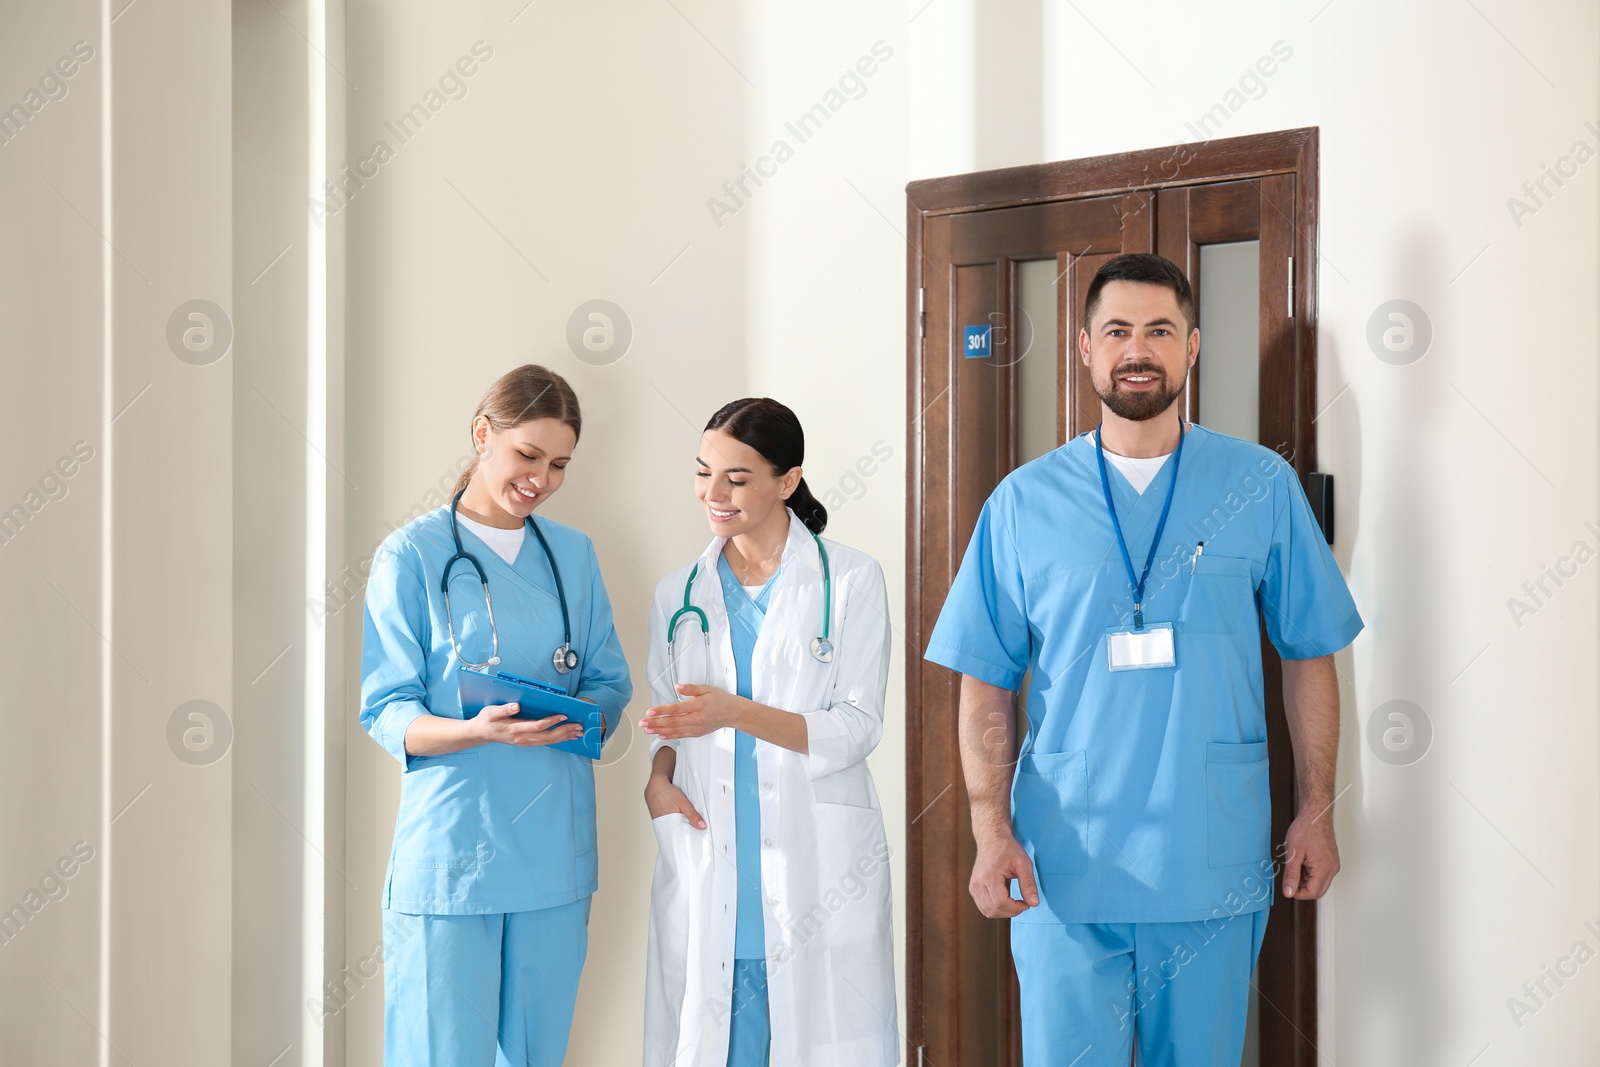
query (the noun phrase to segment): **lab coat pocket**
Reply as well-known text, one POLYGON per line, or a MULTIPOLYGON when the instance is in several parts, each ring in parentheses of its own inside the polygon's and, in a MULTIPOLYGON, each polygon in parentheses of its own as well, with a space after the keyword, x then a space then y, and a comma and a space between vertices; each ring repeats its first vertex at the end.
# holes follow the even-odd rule
POLYGON ((679 892, 682 880, 693 875, 692 843, 688 841, 689 835, 703 835, 707 833, 691 824, 686 816, 679 812, 671 812, 650 821, 659 849, 652 897, 657 901, 664 894, 670 897, 679 892))
POLYGON ((812 780, 814 798, 820 804, 837 804, 876 811, 880 808, 868 767, 863 763, 857 763, 831 774, 812 780))
POLYGON ((1194 574, 1187 573, 1187 568, 1180 568, 1181 577, 1188 583, 1179 615, 1179 629, 1184 632, 1228 634, 1253 630, 1257 624, 1252 565, 1250 559, 1215 555, 1202 551, 1198 559, 1194 560, 1194 574))
POLYGON ((1207 838, 1209 867, 1215 868, 1262 861, 1268 856, 1270 848, 1270 788, 1267 744, 1263 741, 1243 744, 1208 742, 1206 769, 1207 795, 1207 838))
POLYGON ((1060 753, 1029 753, 1020 760, 1013 790, 1013 822, 1015 834, 1032 859, 1037 874, 1083 874, 1087 868, 1087 847, 1088 809, 1086 754, 1080 750, 1060 753))
POLYGON ((658 850, 651 890, 647 980, 647 1032, 654 1021, 656 1033, 676 1033, 688 976, 697 968, 711 968, 711 939, 703 935, 710 919, 709 903, 713 889, 713 856, 708 833, 692 825, 684 814, 673 812, 651 820, 658 850), (693 931, 702 931, 701 937, 690 937, 693 931))
MULTIPOLYGON (((818 890, 825 900, 833 893, 841 894, 846 900, 855 901, 868 894, 863 887, 870 887, 888 876, 888 847, 882 815, 879 811, 850 804, 819 803, 814 808, 817 831, 817 857, 818 890)), ((860 928, 863 933, 879 929, 879 916, 863 916, 860 928)))
POLYGON ((862 1008, 862 998, 882 1003, 882 991, 894 989, 889 849, 881 813, 858 805, 818 803, 814 807, 817 835, 815 899, 801 901, 797 922, 790 931, 801 945, 820 932, 831 970, 831 980, 836 990, 849 990, 842 980, 854 983, 854 992, 833 1005, 834 1038, 842 1042, 866 1037, 882 1027, 882 1015, 862 1008))

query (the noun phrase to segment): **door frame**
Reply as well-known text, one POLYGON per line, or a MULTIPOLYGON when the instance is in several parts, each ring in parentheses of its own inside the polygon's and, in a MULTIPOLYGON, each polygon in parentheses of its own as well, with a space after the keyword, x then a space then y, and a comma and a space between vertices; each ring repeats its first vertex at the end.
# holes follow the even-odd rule
MULTIPOLYGON (((925 395, 924 228, 929 217, 1040 203, 1153 192, 1163 189, 1282 175, 1294 176, 1293 295, 1287 295, 1296 352, 1289 459, 1301 477, 1316 469, 1315 417, 1317 356, 1318 129, 1305 128, 916 181, 907 184, 907 409, 906 628, 912 649, 906 665, 907 889, 907 1064, 917 1066, 928 1012, 959 1018, 963 981, 1006 982, 1008 976, 984 970, 1009 965, 1009 959, 976 961, 971 975, 962 961, 928 959, 922 872, 927 855, 918 819, 949 790, 963 803, 966 791, 922 780, 926 716, 954 716, 957 684, 942 684, 921 657, 945 590, 924 594, 924 572, 955 569, 968 532, 953 529, 954 501, 933 501, 945 521, 942 529, 924 523, 928 477, 951 469, 950 438, 923 434, 926 411, 953 398, 925 395)), ((1317 904, 1313 901, 1282 902, 1274 908, 1274 925, 1287 912, 1291 930, 1272 939, 1285 947, 1281 959, 1262 958, 1262 966, 1287 969, 1289 996, 1271 1005, 1283 1019, 1270 1025, 1263 1012, 1261 1062, 1288 1067, 1313 1067, 1318 1033, 1317 904)), ((1017 1034, 1005 1041, 1016 1056, 1017 1034)))

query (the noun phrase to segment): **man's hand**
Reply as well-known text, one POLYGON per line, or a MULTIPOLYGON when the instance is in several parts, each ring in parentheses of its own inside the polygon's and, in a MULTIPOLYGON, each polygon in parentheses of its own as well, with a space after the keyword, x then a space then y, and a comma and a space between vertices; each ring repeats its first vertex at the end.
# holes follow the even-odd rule
POLYGON ((972 826, 978 848, 968 889, 983 916, 1008 919, 1040 903, 1032 862, 1012 831, 1010 799, 1016 753, 1015 693, 968 675, 962 677, 959 706, 962 766, 970 798, 972 826), (1019 900, 1010 897, 1010 881, 1017 878, 1023 898, 1019 900))
POLYGON ((1319 899, 1325 892, 1340 867, 1331 814, 1335 792, 1339 729, 1339 693, 1333 656, 1282 660, 1284 700, 1299 787, 1299 813, 1286 834, 1283 878, 1284 896, 1294 899, 1319 899))
POLYGON ((1285 858, 1283 872, 1283 892, 1287 898, 1315 900, 1323 896, 1340 866, 1331 813, 1326 807, 1319 812, 1303 812, 1290 824, 1285 841, 1285 858))
POLYGON ((1010 918, 1038 904, 1038 893, 1031 860, 1015 837, 1009 835, 979 846, 968 888, 981 913, 989 918, 1010 918), (1011 898, 1009 886, 1011 878, 1018 879, 1023 900, 1011 898))

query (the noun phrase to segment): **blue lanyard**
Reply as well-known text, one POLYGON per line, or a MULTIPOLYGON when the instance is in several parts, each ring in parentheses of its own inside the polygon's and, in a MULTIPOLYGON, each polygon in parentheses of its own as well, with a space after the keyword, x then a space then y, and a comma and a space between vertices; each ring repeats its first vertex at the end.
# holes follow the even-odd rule
POLYGON ((1134 618, 1134 630, 1143 630, 1142 606, 1144 589, 1168 516, 1173 498, 1185 434, 1180 416, 1180 440, 1173 456, 1173 466, 1166 497, 1155 533, 1141 574, 1136 580, 1123 532, 1112 497, 1100 429, 1097 425, 1095 436, 1100 477, 1105 498, 1135 601, 1134 618))

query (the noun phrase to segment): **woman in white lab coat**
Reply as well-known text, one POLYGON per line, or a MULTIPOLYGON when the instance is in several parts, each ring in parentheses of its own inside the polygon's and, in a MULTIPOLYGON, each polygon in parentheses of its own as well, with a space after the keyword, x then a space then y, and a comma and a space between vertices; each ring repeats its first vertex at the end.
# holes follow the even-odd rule
POLYGON ((899 1062, 888 849, 878 797, 865 759, 881 738, 891 635, 884 577, 871 556, 819 537, 828 517, 802 478, 804 435, 792 410, 766 398, 735 401, 715 413, 704 431, 695 462, 695 492, 715 537, 699 559, 662 579, 651 614, 649 664, 653 703, 640 726, 653 736, 652 771, 645 795, 659 847, 651 904, 645 1019, 645 1067, 755 1067, 770 1062, 778 1067, 891 1067, 899 1062))

